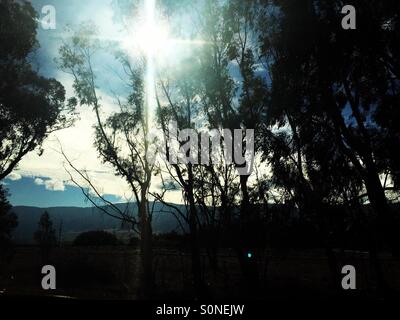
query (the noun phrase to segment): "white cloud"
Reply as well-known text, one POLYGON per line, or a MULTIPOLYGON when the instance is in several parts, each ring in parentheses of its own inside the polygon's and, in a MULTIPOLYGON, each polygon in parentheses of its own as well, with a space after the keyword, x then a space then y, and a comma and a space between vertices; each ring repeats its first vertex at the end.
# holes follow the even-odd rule
MULTIPOLYGON (((102 163, 97 151, 93 145, 93 141, 94 133, 93 126, 96 122, 95 113, 88 107, 79 107, 80 118, 73 127, 56 132, 50 135, 43 145, 44 153, 40 156, 35 152, 31 152, 24 157, 20 163, 19 168, 19 172, 24 176, 37 177, 34 181, 36 185, 45 185, 46 189, 51 190, 65 190, 65 184, 70 185, 75 185, 70 181, 70 176, 64 167, 68 168, 68 166, 63 156, 60 152, 61 147, 67 156, 78 169, 82 170, 86 170, 90 178, 102 194, 110 194, 122 197, 130 197, 131 191, 127 184, 122 178, 115 176, 115 170, 109 165, 102 163)), ((112 98, 102 94, 102 109, 108 113, 115 109, 112 98)), ((68 92, 72 85, 69 79, 63 78, 59 75, 68 92)), ((79 178, 80 177, 69 168, 75 179, 85 185, 79 178)))
POLYGON ((14 172, 10 173, 7 177, 9 179, 13 181, 20 180, 22 178, 21 174, 14 172))
MULTIPOLYGON (((60 147, 79 170, 86 170, 91 180, 101 194, 109 194, 118 196, 123 199, 132 197, 132 192, 125 180, 115 175, 115 169, 108 165, 102 163, 98 153, 93 144, 94 131, 93 126, 96 122, 96 117, 91 107, 78 107, 80 118, 73 127, 53 133, 47 138, 43 145, 44 152, 42 156, 38 156, 37 152, 31 152, 24 157, 19 165, 20 175, 35 178, 34 183, 38 185, 43 185, 48 190, 61 191, 65 190, 65 185, 73 185, 67 172, 63 167, 68 167, 60 151, 60 147)), ((103 90, 108 90, 118 88, 119 82, 109 88, 108 83, 113 84, 109 68, 114 66, 111 61, 102 65, 98 63, 96 71, 99 75, 99 79, 102 117, 114 111, 119 109, 112 96, 103 90)), ((93 6, 88 6, 78 14, 83 22, 89 16, 95 21, 103 21, 99 26, 101 34, 107 38, 117 36, 120 26, 113 25, 112 12, 107 5, 92 10, 93 6)), ((52 75, 65 86, 66 97, 74 96, 73 83, 73 78, 68 74, 52 69, 52 75)), ((58 55, 58 48, 61 42, 57 40, 51 40, 42 35, 43 45, 46 49, 49 62, 58 55)), ((84 184, 76 173, 72 172, 73 176, 80 183, 84 184)), ((170 192, 171 196, 176 194, 181 196, 181 192, 170 192)), ((51 61, 47 67, 56 67, 51 61)), ((96 0, 96 8, 99 5, 96 0)), ((159 185, 158 181, 153 185, 159 185)), ((104 2, 108 4, 109 0, 104 2)))
POLYGON ((35 178, 34 183, 37 185, 44 185, 44 180, 40 178, 35 178))
POLYGON ((52 178, 44 180, 45 179, 39 178, 35 178, 34 183, 37 185, 44 185, 46 189, 46 190, 55 191, 63 191, 65 190, 65 186, 63 181, 59 179, 55 178, 52 178))
POLYGON ((63 182, 63 181, 56 179, 51 179, 49 180, 45 180, 45 186, 47 190, 54 191, 63 191, 65 190, 65 186, 63 182))
MULTIPOLYGON (((109 194, 124 197, 130 197, 132 193, 127 183, 122 178, 115 176, 115 170, 110 165, 102 163, 98 153, 93 145, 94 139, 94 132, 93 125, 97 123, 96 116, 91 107, 83 106, 79 106, 77 111, 79 112, 79 118, 72 127, 52 133, 45 141, 43 145, 44 153, 40 156, 34 151, 27 154, 21 161, 19 165, 19 172, 24 176, 37 177, 34 182, 38 185, 45 185, 48 190, 65 190, 64 184, 71 185, 75 185, 70 181, 70 177, 66 169, 68 165, 60 151, 61 147, 70 161, 80 170, 86 170, 91 180, 99 191, 103 194, 109 194), (48 182, 48 177, 53 182, 48 182)), ((105 92, 99 90, 99 94, 101 98, 102 113, 104 118, 112 112, 119 109, 113 98, 105 92)), ((67 92, 66 96, 69 97, 73 96, 73 80, 71 76, 60 71, 56 77, 64 86, 67 92)), ((78 175, 69 168, 74 178, 84 185, 78 175)))

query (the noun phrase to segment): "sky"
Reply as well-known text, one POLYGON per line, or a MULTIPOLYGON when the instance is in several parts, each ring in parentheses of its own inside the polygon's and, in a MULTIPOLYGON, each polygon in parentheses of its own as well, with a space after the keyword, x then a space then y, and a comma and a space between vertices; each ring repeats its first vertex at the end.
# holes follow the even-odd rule
MULTIPOLYGON (((123 202, 131 198, 131 192, 125 181, 114 174, 114 170, 109 166, 102 163, 93 145, 93 126, 95 122, 95 116, 90 107, 78 107, 79 119, 74 126, 51 134, 43 145, 44 153, 40 156, 34 151, 26 155, 19 164, 18 168, 8 177, 4 181, 11 195, 10 199, 11 205, 27 205, 43 207, 50 206, 86 206, 90 205, 85 199, 80 189, 71 182, 68 174, 64 167, 66 162, 60 152, 60 147, 79 169, 87 170, 90 177, 100 192, 113 201, 118 202, 123 202)), ((52 5, 56 11, 56 30, 44 30, 39 20, 38 37, 40 47, 31 58, 33 65, 43 76, 55 78, 63 84, 69 97, 74 95, 72 87, 73 81, 71 76, 59 70, 55 61, 58 55, 58 50, 65 36, 65 27, 78 28, 79 24, 90 20, 95 22, 101 35, 111 39, 116 37, 120 34, 121 26, 115 19, 112 7, 112 0, 90 0, 86 1, 76 0, 61 1, 41 0, 30 1, 42 19, 46 16, 42 12, 42 8, 47 5, 52 5)), ((111 93, 121 87, 115 60, 104 55, 97 58, 102 60, 96 62, 95 72, 98 76, 98 81, 103 113, 111 112, 116 109, 115 99, 111 93)), ((178 202, 177 196, 172 196, 171 201, 178 202)))
MULTIPOLYGON (((130 33, 125 32, 126 20, 119 21, 115 13, 115 0, 68 0, 32 0, 31 3, 39 14, 37 36, 40 47, 31 57, 32 66, 45 77, 57 79, 65 87, 67 98, 74 95, 72 76, 60 70, 57 66, 58 50, 68 35, 66 28, 78 29, 81 23, 90 21, 95 22, 102 40, 117 40, 121 48, 130 53, 138 49, 132 47, 132 37, 139 44, 139 49, 149 52, 158 60, 153 65, 161 65, 173 70, 179 69, 179 63, 193 57, 193 47, 206 44, 199 39, 190 39, 190 24, 187 20, 189 15, 180 13, 173 19, 180 20, 185 27, 180 29, 178 39, 167 39, 169 26, 161 17, 152 17, 150 25, 143 14, 134 16, 124 11, 124 15, 128 20, 130 33), (47 13, 41 10, 49 5, 55 8, 56 28, 47 30, 42 27, 42 23, 47 13), (159 29, 152 28, 155 24, 159 29)), ((61 149, 76 168, 86 172, 98 191, 109 200, 116 202, 124 202, 133 198, 129 186, 122 178, 115 175, 115 170, 109 165, 103 163, 93 145, 94 131, 93 126, 96 122, 95 114, 90 106, 78 106, 79 118, 72 127, 52 133, 42 145, 44 152, 40 157, 36 150, 26 155, 19 164, 18 168, 4 180, 11 195, 10 199, 11 205, 28 205, 41 207, 56 206, 86 206, 90 205, 78 187, 71 181, 61 149)), ((112 55, 102 52, 93 58, 94 73, 96 74, 97 93, 100 97, 102 113, 106 115, 119 110, 114 94, 124 95, 123 72, 121 66, 112 55)), ((166 193, 165 200, 176 203, 182 203, 182 192, 177 190, 166 193)), ((230 69, 233 78, 240 81, 236 66, 230 69)), ((153 190, 160 187, 160 178, 156 177, 152 183, 153 190)), ((146 4, 150 3, 158 0, 144 0, 146 4)), ((148 79, 150 83, 155 79, 148 79)), ((152 65, 148 61, 147 66, 152 65)))
MULTIPOLYGON (((16 177, 12 174, 11 179, 7 179, 5 183, 9 191, 9 200, 13 205, 32 206, 44 208, 57 206, 58 207, 70 206, 77 207, 90 207, 92 205, 83 195, 80 189, 53 179, 44 177, 16 177)), ((121 201, 120 197, 113 195, 104 196, 108 201, 117 202, 121 201)))

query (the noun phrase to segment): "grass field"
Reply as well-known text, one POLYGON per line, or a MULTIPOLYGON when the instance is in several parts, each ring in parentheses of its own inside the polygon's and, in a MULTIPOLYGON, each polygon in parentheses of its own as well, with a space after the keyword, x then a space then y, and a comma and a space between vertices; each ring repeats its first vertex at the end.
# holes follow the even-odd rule
MULTIPOLYGON (((53 249, 49 259, 56 269, 57 289, 48 291, 41 289, 41 267, 43 266, 40 249, 36 247, 21 246, 16 248, 15 255, 10 263, 2 266, 2 275, 0 279, 0 292, 4 295, 26 295, 30 296, 57 295, 88 299, 137 299, 138 279, 140 271, 140 255, 137 249, 128 246, 106 247, 77 247, 69 246, 53 249)), ((329 299, 335 295, 326 257, 322 251, 317 250, 305 251, 280 251, 268 250, 251 258, 258 260, 259 279, 258 290, 249 294, 243 281, 237 258, 233 250, 224 248, 218 254, 219 268, 216 272, 211 271, 206 253, 202 253, 202 268, 210 297, 215 299, 224 298, 277 299, 329 299)), ((190 259, 189 252, 157 247, 154 253, 154 279, 155 283, 154 298, 189 299, 193 298, 190 259)), ((368 299, 378 298, 374 273, 371 267, 368 254, 363 252, 336 252, 339 266, 350 264, 354 266, 357 272, 357 290, 345 291, 345 295, 357 298, 368 299)), ((379 256, 386 280, 395 293, 400 291, 400 261, 387 254, 379 256)))

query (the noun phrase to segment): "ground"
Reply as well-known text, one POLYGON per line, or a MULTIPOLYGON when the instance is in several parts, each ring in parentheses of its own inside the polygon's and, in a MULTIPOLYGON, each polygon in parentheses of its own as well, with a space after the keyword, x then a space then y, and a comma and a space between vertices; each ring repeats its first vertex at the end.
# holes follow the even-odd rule
MULTIPOLYGON (((2 266, 2 275, 0 279, 0 295, 25 295, 30 296, 57 295, 75 298, 94 299, 137 299, 138 277, 140 270, 139 251, 129 246, 105 247, 78 247, 68 246, 54 249, 50 254, 50 263, 56 267, 57 290, 44 291, 41 287, 41 268, 43 264, 40 248, 33 246, 18 246, 11 262, 2 266)), ((260 280, 256 291, 248 292, 249 288, 243 280, 235 253, 232 249, 221 249, 219 253, 219 269, 216 273, 210 270, 206 253, 202 253, 202 267, 205 274, 208 295, 213 299, 228 298, 240 298, 281 300, 290 299, 329 299, 336 294, 331 278, 326 257, 321 250, 266 250, 262 256, 258 255, 260 280)), ((156 248, 154 255, 154 270, 155 286, 153 298, 184 299, 193 298, 189 252, 167 248, 156 248)), ((355 266, 357 273, 356 282, 357 290, 343 292, 344 296, 366 299, 379 299, 374 273, 371 267, 368 254, 364 252, 344 251, 336 251, 339 266, 350 264, 355 266)), ((394 258, 389 254, 381 254, 380 259, 386 280, 395 295, 400 291, 400 260, 394 258)))

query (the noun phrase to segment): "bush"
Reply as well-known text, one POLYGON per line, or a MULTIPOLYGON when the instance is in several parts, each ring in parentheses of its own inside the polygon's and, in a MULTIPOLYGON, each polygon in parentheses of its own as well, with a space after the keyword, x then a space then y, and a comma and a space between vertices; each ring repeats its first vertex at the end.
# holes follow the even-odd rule
POLYGON ((36 232, 34 234, 34 238, 36 242, 41 246, 39 247, 48 248, 49 248, 56 245, 57 243, 56 234, 55 230, 53 226, 53 223, 47 211, 45 211, 41 216, 39 221, 38 224, 38 228, 36 232))
POLYGON ((17 226, 17 217, 11 210, 11 206, 7 199, 7 190, 2 187, 4 186, 0 184, 0 262, 8 261, 11 257, 13 253, 13 246, 11 234, 13 229, 17 226))
POLYGON ((128 244, 129 246, 138 247, 139 247, 140 243, 140 239, 137 237, 134 236, 130 238, 128 244))
POLYGON ((77 236, 73 242, 74 247, 75 246, 111 246, 119 244, 119 242, 117 238, 111 233, 104 231, 98 230, 100 231, 90 231, 82 233, 77 236))

